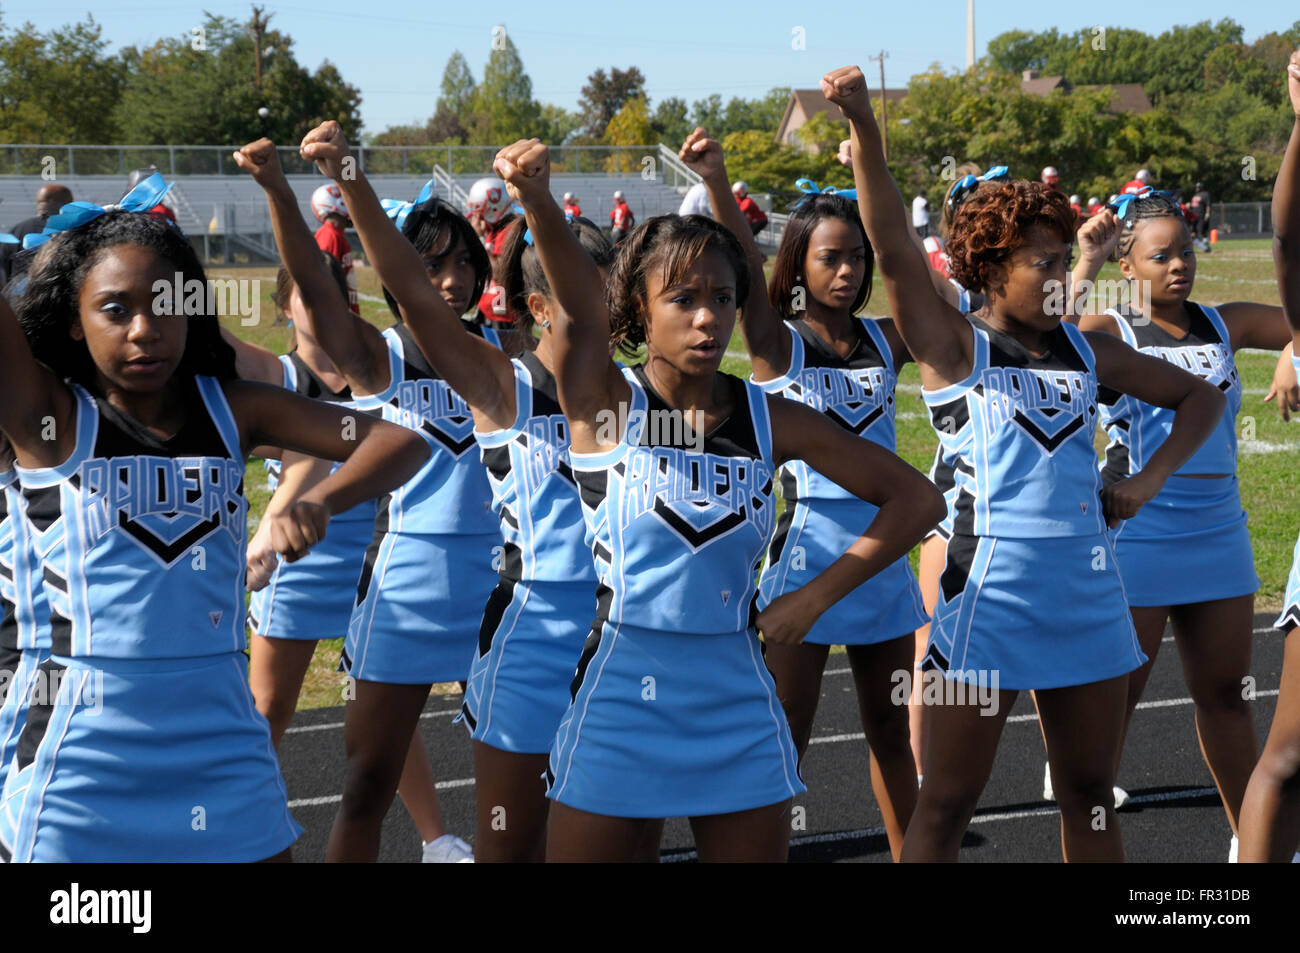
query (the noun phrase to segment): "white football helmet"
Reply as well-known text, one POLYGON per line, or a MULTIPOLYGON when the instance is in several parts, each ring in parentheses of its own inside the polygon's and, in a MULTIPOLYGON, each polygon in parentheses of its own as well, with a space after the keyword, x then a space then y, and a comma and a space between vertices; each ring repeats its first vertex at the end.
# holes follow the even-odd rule
POLYGON ((487 224, 495 224, 503 218, 512 206, 504 181, 495 177, 487 177, 478 180, 473 184, 468 194, 467 205, 469 214, 479 213, 487 224))

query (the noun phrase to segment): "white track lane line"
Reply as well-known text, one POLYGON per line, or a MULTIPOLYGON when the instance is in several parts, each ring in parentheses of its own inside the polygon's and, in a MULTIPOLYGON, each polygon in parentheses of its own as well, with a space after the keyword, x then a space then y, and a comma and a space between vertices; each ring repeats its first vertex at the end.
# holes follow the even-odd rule
MULTIPOLYGON (((341 802, 341 794, 292 800, 287 804, 290 808, 322 806, 341 802)), ((811 738, 809 744, 839 743, 866 740, 862 731, 811 738)), ((1190 705, 1193 700, 1189 697, 1140 702, 1136 710, 1141 710, 1190 705)), ((1004 815, 977 816, 971 823, 978 823, 982 820, 1035 816, 1042 813, 1055 813, 1054 809, 1033 809, 1025 812, 1014 812, 1004 815)), ((436 782, 436 787, 439 791, 473 786, 475 782, 473 777, 436 782)), ((343 727, 342 721, 288 729, 287 733, 297 731, 316 731, 343 727)), ((871 831, 857 831, 831 835, 815 835, 825 839, 841 839, 868 835, 871 831)), ((1037 722, 1036 713, 1008 717, 1007 723, 1037 722)), ((458 714, 459 708, 422 713, 421 719, 458 714)), ((1163 795, 1134 796, 1129 803, 1140 804, 1150 800, 1169 799, 1163 795)), ((1277 697, 1278 689, 1256 692, 1256 698, 1277 697)), ((850 668, 825 670, 824 675, 838 675, 850 673, 850 668)), ((792 845, 804 843, 818 843, 823 841, 805 838, 792 840, 792 845)), ((1255 629, 1256 633, 1269 632, 1273 629, 1255 629)), ((1172 637, 1166 637, 1161 641, 1172 641, 1172 637)), ((1173 796, 1190 796, 1188 793, 1173 796)))
MULTIPOLYGON (((802 846, 860 839, 868 837, 886 837, 886 831, 883 826, 849 831, 832 832, 791 838, 790 848, 802 846)), ((1059 808, 1043 806, 1015 811, 977 814, 973 817, 969 826, 980 824, 1036 817, 1043 817, 1059 814, 1059 808)), ((1217 788, 1204 787, 1154 794, 1132 796, 1125 806, 1138 806, 1171 800, 1218 795, 1217 788)), ((694 849, 661 857, 661 863, 678 863, 698 859, 694 849)))

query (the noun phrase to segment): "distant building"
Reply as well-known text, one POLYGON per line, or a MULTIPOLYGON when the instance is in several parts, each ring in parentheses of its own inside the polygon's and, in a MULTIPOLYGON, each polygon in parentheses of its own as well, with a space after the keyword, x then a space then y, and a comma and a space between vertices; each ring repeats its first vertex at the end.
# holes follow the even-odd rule
MULTIPOLYGON (((1141 84, 1129 83, 1125 84, 1110 84, 1112 96, 1107 110, 1113 114, 1131 114, 1138 115, 1151 111, 1152 105, 1141 84)), ((1062 76, 1040 76, 1036 70, 1027 70, 1022 73, 1021 89, 1022 93, 1045 96, 1056 90, 1060 90, 1067 95, 1074 91, 1091 92, 1105 88, 1100 85, 1072 85, 1062 76)))
MULTIPOLYGON (((823 113, 833 120, 842 121, 838 108, 826 100, 819 89, 794 89, 791 94, 776 134, 777 142, 810 151, 803 143, 798 134, 799 129, 816 114, 823 113)), ((1140 83, 1111 84, 1112 95, 1108 108, 1109 113, 1138 115, 1151 111, 1152 105, 1140 83)), ((1073 91, 1092 92, 1104 87, 1096 85, 1072 85, 1062 76, 1041 76, 1035 70, 1027 70, 1022 74, 1021 91, 1026 94, 1045 96, 1058 89, 1066 96, 1073 91)), ((885 89, 885 98, 891 107, 905 98, 908 91, 903 89, 885 89)), ((873 104, 878 103, 880 95, 878 90, 871 90, 873 104)))
MULTIPOLYGON (((839 108, 825 99, 820 89, 797 89, 792 91, 775 137, 778 142, 809 151, 813 150, 805 146, 798 135, 799 129, 815 115, 822 112, 835 121, 843 121, 839 108)), ((886 89, 885 93, 888 103, 892 105, 906 97, 907 89, 886 89)), ((878 103, 880 94, 878 90, 871 90, 873 104, 878 103)))

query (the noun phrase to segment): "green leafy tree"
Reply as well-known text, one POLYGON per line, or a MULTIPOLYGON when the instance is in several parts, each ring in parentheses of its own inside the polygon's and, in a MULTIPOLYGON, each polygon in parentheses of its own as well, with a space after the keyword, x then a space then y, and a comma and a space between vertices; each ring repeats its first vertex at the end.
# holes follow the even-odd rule
POLYGON ((102 37, 100 27, 89 14, 84 22, 41 33, 30 22, 10 33, 0 20, 0 141, 15 143, 105 143, 114 141, 116 129, 111 111, 121 92, 127 70, 120 59, 105 55, 107 43, 102 37))
POLYGON ((253 41, 243 26, 230 18, 208 16, 202 28, 202 48, 196 48, 196 36, 162 39, 143 50, 128 46, 121 54, 128 76, 122 96, 113 114, 122 141, 145 143, 241 144, 264 134, 281 143, 298 142, 313 126, 327 119, 338 120, 351 141, 360 139, 359 90, 344 81, 336 67, 326 60, 313 74, 296 62, 291 37, 274 30, 263 33, 261 81, 258 85, 253 41), (257 114, 262 106, 270 113, 265 119, 257 114))
MULTIPOLYGON (((621 146, 648 145, 658 142, 658 136, 651 122, 646 98, 642 96, 628 100, 607 125, 604 141, 607 145, 621 146)), ((605 171, 625 173, 640 169, 640 157, 627 150, 618 150, 605 159, 605 171)))
POLYGON ((533 98, 532 85, 517 49, 508 34, 502 34, 503 42, 490 53, 483 79, 474 96, 473 118, 467 142, 474 145, 505 145, 518 139, 533 137, 543 131, 541 105, 533 98))
POLYGON ((646 97, 644 76, 637 67, 631 66, 626 71, 612 66, 608 75, 602 67, 589 74, 586 85, 582 88, 578 111, 582 118, 582 130, 585 136, 598 140, 605 135, 608 125, 630 100, 646 97))
POLYGON ((689 120, 687 103, 679 97, 670 97, 659 102, 652 115, 651 121, 658 135, 659 140, 665 143, 671 148, 679 148, 694 127, 689 120))

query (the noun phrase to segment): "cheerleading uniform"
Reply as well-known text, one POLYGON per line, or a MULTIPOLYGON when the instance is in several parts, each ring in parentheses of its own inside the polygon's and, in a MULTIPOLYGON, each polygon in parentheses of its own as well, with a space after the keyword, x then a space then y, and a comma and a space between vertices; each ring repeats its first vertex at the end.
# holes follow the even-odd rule
MULTIPOLYGON (((782 377, 759 383, 764 390, 800 402, 828 416, 846 430, 894 452, 896 448, 894 358, 887 340, 875 320, 858 319, 859 341, 851 354, 843 359, 803 321, 786 321, 791 338, 790 367, 782 377)), ((879 509, 850 493, 803 462, 794 459, 781 468, 779 476, 786 507, 778 523, 759 585, 760 610, 779 596, 802 587, 840 558, 874 519, 879 509)), ((870 644, 893 640, 928 622, 918 584, 905 557, 890 565, 827 610, 813 626, 804 641, 815 644, 870 644)))
POLYGON ((71 456, 57 467, 17 470, 49 606, 51 654, 39 668, 43 697, 33 696, 0 799, 4 854, 16 861, 256 861, 287 849, 303 830, 292 820, 267 721, 257 712, 247 681, 244 632, 244 582, 247 503, 243 495, 244 458, 236 422, 218 380, 201 376, 182 382, 186 422, 172 438, 161 440, 138 422, 74 385, 76 440, 71 456))
POLYGON ((806 790, 799 776, 793 741, 756 633, 756 575, 775 524, 773 444, 766 396, 757 386, 723 375, 732 392, 733 413, 703 438, 702 452, 676 412, 651 389, 643 368, 624 371, 631 393, 631 409, 618 445, 604 453, 570 453, 599 580, 596 618, 573 680, 571 700, 550 755, 548 796, 570 807, 607 816, 656 818, 730 813, 778 803, 806 790))
POLYGON ((543 755, 550 751, 559 723, 569 705, 569 686, 596 609, 596 573, 586 540, 581 504, 569 458, 568 424, 559 403, 555 378, 531 351, 513 360, 517 414, 509 428, 476 433, 505 544, 499 563, 500 577, 483 614, 478 647, 461 714, 474 739, 505 751, 543 755))

